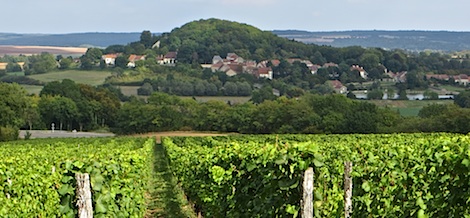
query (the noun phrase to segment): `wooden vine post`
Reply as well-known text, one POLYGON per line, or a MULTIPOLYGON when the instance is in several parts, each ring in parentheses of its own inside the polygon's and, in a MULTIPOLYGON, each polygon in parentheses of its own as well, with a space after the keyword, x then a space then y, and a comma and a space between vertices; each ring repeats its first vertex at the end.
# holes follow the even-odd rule
POLYGON ((75 176, 77 183, 77 188, 76 193, 77 197, 78 215, 79 218, 92 218, 93 216, 92 199, 91 195, 90 182, 89 174, 87 173, 84 174, 76 173, 75 176))
POLYGON ((352 179, 351 175, 352 169, 352 162, 348 161, 344 163, 344 204, 345 214, 345 218, 350 218, 352 213, 352 188, 352 179))
POLYGON ((304 175, 303 186, 303 198, 301 204, 301 213, 302 213, 301 217, 304 218, 313 218, 313 203, 314 197, 313 199, 314 183, 314 172, 312 167, 310 167, 305 171, 304 175))

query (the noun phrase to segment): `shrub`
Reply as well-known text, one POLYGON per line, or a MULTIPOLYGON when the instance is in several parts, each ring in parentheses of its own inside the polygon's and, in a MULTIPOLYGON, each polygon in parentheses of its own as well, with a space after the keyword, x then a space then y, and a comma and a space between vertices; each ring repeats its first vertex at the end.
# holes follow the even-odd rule
POLYGON ((19 130, 17 128, 9 127, 0 127, 0 141, 10 141, 17 140, 19 135, 19 130))

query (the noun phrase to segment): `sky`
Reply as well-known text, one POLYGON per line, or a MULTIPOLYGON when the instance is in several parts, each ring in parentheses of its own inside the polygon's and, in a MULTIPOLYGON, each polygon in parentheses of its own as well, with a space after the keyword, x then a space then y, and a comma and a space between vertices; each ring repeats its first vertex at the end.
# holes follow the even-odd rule
POLYGON ((470 6, 470 1, 466 0, 319 0, 131 0, 4 0, 0 0, 1 9, 0 16, 1 23, 0 32, 17 33, 70 33, 93 32, 141 32, 146 29, 154 33, 169 32, 173 29, 189 22, 202 19, 215 18, 249 24, 263 30, 293 30, 320 31, 371 30, 429 30, 470 31, 470 14, 468 10, 470 6))

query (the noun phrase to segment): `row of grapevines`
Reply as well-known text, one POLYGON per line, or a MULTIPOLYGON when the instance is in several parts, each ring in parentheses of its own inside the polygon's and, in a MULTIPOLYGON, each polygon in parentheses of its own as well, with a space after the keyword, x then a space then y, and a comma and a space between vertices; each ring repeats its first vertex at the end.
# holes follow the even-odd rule
POLYGON ((0 144, 0 217, 76 217, 77 213, 75 192, 76 186, 75 173, 89 173, 91 182, 93 207, 95 217, 143 217, 146 208, 144 195, 148 184, 151 149, 154 143, 153 139, 127 138, 82 139, 41 139, 0 144))
POLYGON ((302 177, 303 172, 309 165, 315 168, 315 213, 317 217, 332 217, 343 216, 343 183, 344 161, 353 161, 353 217, 408 217, 412 216, 425 217, 461 217, 469 215, 470 210, 467 206, 470 202, 470 175, 470 137, 466 135, 446 134, 394 134, 392 135, 283 135, 214 137, 198 138, 165 138, 164 143, 172 168, 190 199, 200 206, 205 214, 212 217, 238 217, 242 216, 259 217, 285 217, 298 214, 300 205, 302 177))

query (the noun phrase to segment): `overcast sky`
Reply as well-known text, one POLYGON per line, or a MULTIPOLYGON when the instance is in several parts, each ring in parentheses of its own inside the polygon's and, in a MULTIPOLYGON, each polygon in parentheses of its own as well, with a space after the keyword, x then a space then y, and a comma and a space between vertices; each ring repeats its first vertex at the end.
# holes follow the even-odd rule
POLYGON ((292 29, 313 31, 372 30, 433 30, 470 31, 470 11, 470 1, 466 0, 316 0, 131 0, 0 0, 1 9, 0 16, 1 23, 0 32, 25 33, 66 33, 89 32, 141 32, 146 29, 155 32, 167 32, 188 22, 201 19, 216 18, 234 21, 249 24, 264 30, 281 30, 292 29))

